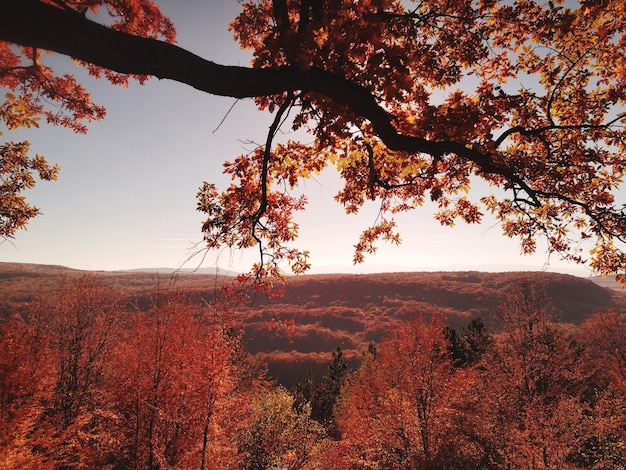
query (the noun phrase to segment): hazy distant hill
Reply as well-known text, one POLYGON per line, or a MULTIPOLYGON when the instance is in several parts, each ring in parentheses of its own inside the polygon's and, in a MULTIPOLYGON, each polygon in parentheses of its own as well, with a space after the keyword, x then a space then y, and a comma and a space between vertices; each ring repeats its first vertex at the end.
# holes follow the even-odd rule
POLYGON ((480 316, 488 325, 498 305, 504 303, 522 282, 542 285, 561 321, 579 323, 596 311, 623 309, 626 305, 626 297, 623 293, 599 286, 590 280, 568 275, 536 272, 491 273, 473 272, 413 272, 363 275, 315 275, 289 279, 284 297, 276 300, 272 305, 259 305, 250 311, 246 321, 246 336, 251 351, 265 355, 270 366, 270 372, 276 376, 287 377, 293 372, 317 362, 319 374, 329 357, 329 351, 339 346, 351 357, 358 359, 369 342, 379 340, 401 326, 401 322, 419 313, 442 312, 447 316, 449 324, 455 328, 462 328, 474 317, 480 316), (272 318, 279 320, 294 320, 298 327, 292 337, 266 329, 266 321, 272 318))
POLYGON ((461 319, 478 315, 488 318, 493 309, 522 283, 541 285, 560 313, 562 321, 577 322, 599 309, 610 309, 622 305, 626 300, 621 291, 610 291, 588 279, 561 274, 537 272, 486 273, 482 272, 412 272, 363 275, 318 275, 289 279, 284 297, 276 301, 274 305, 292 305, 308 309, 332 306, 341 306, 368 310, 377 309, 392 310, 403 302, 423 303, 440 307, 448 312, 452 321, 456 316, 461 319))
POLYGON ((125 273, 147 273, 171 275, 182 274, 210 275, 213 276, 217 275, 222 276, 235 276, 239 274, 238 272, 219 268, 176 268, 160 267, 162 268, 141 268, 117 271, 114 272, 125 273))
MULTIPOLYGON (((402 321, 421 313, 444 312, 451 327, 460 328, 479 315, 489 325, 494 312, 522 282, 542 285, 562 321, 579 323, 596 311, 625 309, 626 304, 625 292, 602 287, 597 281, 568 275, 537 272, 487 273, 479 272, 412 272, 359 275, 311 275, 287 279, 285 295, 269 304, 259 295, 253 305, 242 306, 237 316, 250 350, 267 361, 270 373, 286 385, 292 384, 296 377, 303 377, 309 369, 321 375, 333 349, 340 346, 351 360, 357 361, 370 342, 378 340, 400 327, 402 321), (295 327, 288 330, 280 322, 294 320, 295 327)), ((106 283, 122 290, 131 298, 145 297, 157 284, 189 293, 198 301, 211 299, 221 286, 233 278, 216 274, 168 274, 149 272, 99 272, 91 273, 106 283)), ((5 314, 29 301, 36 292, 55 289, 61 276, 72 277, 82 275, 86 272, 61 267, 0 262, 0 307, 5 314)), ((609 279, 600 279, 601 284, 612 287, 609 279)))
POLYGON ((86 271, 73 269, 61 266, 51 265, 13 263, 0 263, 0 313, 5 312, 9 309, 20 305, 31 300, 36 293, 55 290, 59 285, 60 278, 64 277, 69 279, 89 274, 95 276, 105 284, 117 288, 131 296, 141 295, 150 292, 158 285, 162 288, 174 287, 181 291, 201 289, 205 290, 218 288, 232 278, 224 273, 201 274, 179 273, 173 270, 155 271, 151 269, 132 271, 86 271))
POLYGON ((615 276, 609 276, 605 277, 598 276, 590 278, 590 280, 600 286, 614 290, 626 295, 626 289, 622 288, 620 283, 615 280, 615 276))

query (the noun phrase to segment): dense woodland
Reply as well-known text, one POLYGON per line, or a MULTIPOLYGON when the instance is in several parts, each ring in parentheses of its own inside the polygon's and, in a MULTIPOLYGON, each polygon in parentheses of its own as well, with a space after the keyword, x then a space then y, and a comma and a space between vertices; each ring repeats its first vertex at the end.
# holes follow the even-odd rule
POLYGON ((625 295, 570 276, 539 274, 413 273, 360 276, 307 276, 286 282, 284 295, 271 301, 243 299, 227 278, 212 277, 216 285, 209 297, 206 276, 190 277, 172 285, 149 274, 85 273, 57 268, 3 264, 3 320, 0 326, 0 469, 35 468, 375 469, 624 468, 626 454, 626 317, 621 312, 625 295), (293 357, 291 362, 274 362, 274 369, 293 368, 280 384, 266 366, 273 354, 293 357), (579 297, 589 301, 571 315, 556 307, 567 298, 572 306, 579 297), (310 355, 323 364, 323 374, 312 374, 310 355), (472 296, 490 301, 472 303, 472 296))
MULTIPOLYGON (((203 181, 197 193, 197 209, 205 216, 201 229, 206 249, 259 248, 260 259, 248 278, 165 276, 88 274, 30 267, 16 274, 12 265, 2 273, 0 340, 0 467, 10 469, 166 469, 620 469, 626 468, 626 321, 623 295, 565 276, 463 273, 393 274, 364 277, 318 277, 287 281, 283 297, 263 295, 281 278, 284 263, 297 275, 310 268, 309 251, 292 245, 300 230, 293 216, 307 207, 302 183, 328 167, 336 168, 344 184, 334 198, 349 213, 356 213, 369 201, 379 202, 379 217, 357 239, 353 259, 358 264, 382 242, 401 243, 394 216, 434 202, 434 218, 444 225, 480 222, 486 214, 496 218, 505 236, 518 238, 522 253, 536 252, 538 242, 546 242, 548 251, 626 283, 626 210, 619 196, 626 164, 626 8, 623 0, 545 1, 541 0, 419 1, 371 0, 263 0, 246 2, 228 27, 242 48, 253 53, 250 67, 217 64, 176 45, 175 26, 151 0, 0 0, 0 87, 7 92, 0 108, 1 132, 38 126, 40 121, 82 132, 106 113, 72 74, 48 65, 48 52, 68 56, 92 75, 122 86, 154 76, 234 99, 254 98, 258 108, 274 114, 264 143, 223 163, 229 187, 203 181), (310 133, 303 141, 277 142, 279 133, 289 129, 310 133), (494 190, 492 195, 469 190, 480 180, 494 190)), ((12 237, 40 212, 22 194, 39 180, 55 180, 61 168, 9 138, 0 147, 0 238, 12 237)))
MULTIPOLYGON (((270 303, 262 293, 228 308, 230 319, 243 333, 247 349, 267 365, 270 376, 286 387, 292 387, 305 371, 311 370, 314 378, 321 379, 331 358, 331 352, 339 346, 352 366, 358 364, 371 341, 376 343, 418 312, 426 314, 434 310, 445 313, 447 325, 459 330, 479 316, 489 328, 496 307, 506 301, 520 283, 540 283, 548 296, 560 321, 579 324, 596 311, 620 311, 626 307, 626 295, 614 278, 597 278, 587 279, 553 273, 416 272, 363 275, 311 275, 288 278, 281 296, 273 297, 270 303), (609 292, 596 284, 615 289, 609 292)), ((104 285, 118 290, 133 305, 145 309, 151 302, 152 293, 157 285, 162 290, 183 293, 192 303, 209 304, 222 296, 222 289, 233 281, 233 277, 222 275, 179 273, 172 275, 170 270, 163 269, 158 272, 91 272, 104 285)), ((86 272, 55 266, 0 263, 0 311, 4 316, 21 309, 34 299, 34 292, 56 292, 60 276, 75 280, 86 272)))

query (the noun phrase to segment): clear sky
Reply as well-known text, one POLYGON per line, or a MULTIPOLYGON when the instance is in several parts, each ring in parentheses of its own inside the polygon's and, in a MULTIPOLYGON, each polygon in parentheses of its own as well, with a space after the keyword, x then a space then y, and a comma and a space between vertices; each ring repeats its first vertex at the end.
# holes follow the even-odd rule
MULTIPOLYGON (((251 149, 249 141, 263 142, 272 118, 271 114, 258 112, 251 100, 237 102, 232 111, 228 113, 235 100, 211 96, 181 84, 153 79, 143 86, 134 83, 127 90, 85 77, 83 82, 91 92, 94 100, 107 108, 107 116, 103 121, 90 124, 87 135, 78 135, 66 129, 46 126, 31 131, 7 132, 1 137, 10 140, 29 139, 34 151, 63 166, 58 181, 40 184, 26 196, 44 212, 12 240, 0 244, 0 261, 54 264, 80 269, 113 270, 155 267, 197 267, 201 260, 198 256, 185 263, 201 241, 202 214, 196 211, 195 195, 204 180, 214 182, 223 188, 228 182, 221 172, 223 162, 251 149)), ((398 219, 403 242, 399 247, 382 245, 375 256, 370 256, 362 266, 352 267, 353 246, 360 232, 376 221, 376 205, 369 206, 358 216, 347 216, 333 198, 341 184, 331 170, 316 179, 307 181, 304 186, 310 201, 309 209, 298 216, 301 237, 296 245, 311 251, 314 272, 368 272, 397 270, 546 270, 591 275, 588 269, 548 257, 542 244, 534 256, 519 256, 519 241, 502 237, 500 228, 488 220, 479 225, 444 228, 432 219, 432 207, 421 208, 398 219)), ((239 49, 227 27, 241 7, 236 0, 211 2, 190 0, 158 0, 165 14, 172 18, 178 30, 178 44, 206 58, 222 64, 247 65, 250 57, 239 49)), ((255 253, 226 252, 208 254, 201 266, 246 271, 255 259, 255 253)), ((86 74, 60 58, 56 60, 71 73, 86 74)), ((481 187, 474 194, 477 198, 490 190, 481 187)))

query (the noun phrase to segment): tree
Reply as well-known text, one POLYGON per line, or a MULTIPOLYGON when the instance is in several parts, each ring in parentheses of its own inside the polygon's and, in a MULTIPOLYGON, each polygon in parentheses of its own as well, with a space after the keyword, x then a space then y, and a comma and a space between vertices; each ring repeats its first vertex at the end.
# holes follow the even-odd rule
MULTIPOLYGON (((395 0, 341 1, 260 0, 247 2, 230 27, 243 47, 254 50, 252 67, 227 67, 205 60, 173 45, 174 29, 149 0, 81 0, 72 1, 2 0, 0 4, 0 39, 2 43, 2 85, 16 91, 37 114, 47 112, 28 100, 40 92, 66 105, 69 115, 79 119, 102 117, 89 100, 72 100, 51 84, 60 83, 38 59, 41 50, 55 51, 72 57, 115 82, 123 82, 127 76, 170 78, 215 95, 256 98, 259 107, 276 113, 264 146, 225 165, 234 182, 223 192, 207 182, 198 193, 198 209, 207 215, 203 230, 208 248, 258 246, 262 257, 256 268, 257 275, 278 274, 278 262, 287 260, 295 273, 308 269, 308 252, 285 246, 298 236, 292 213, 305 208, 306 200, 285 190, 327 166, 335 165, 346 184, 335 198, 350 212, 357 212, 367 199, 380 199, 381 217, 360 236, 353 259, 360 263, 380 239, 399 243, 393 215, 422 205, 429 198, 439 206, 435 217, 445 225, 479 222, 486 210, 500 220, 505 236, 520 238, 522 253, 534 252, 538 239, 544 239, 550 251, 579 262, 586 261, 577 240, 590 240, 590 267, 601 273, 618 273, 618 280, 625 280, 626 212, 616 199, 625 163, 624 104, 626 97, 626 65, 624 61, 626 8, 621 0, 565 2, 559 1, 424 1, 407 6, 395 0), (315 136, 312 144, 293 142, 274 145, 275 133, 291 112, 293 128, 306 128, 315 136), (476 177, 505 192, 470 199, 466 194, 476 177), (100 7, 109 7, 101 25, 91 20, 100 7)), ((59 123, 69 125, 77 120, 61 116, 59 123)), ((67 77, 65 84, 79 90, 67 77)))
POLYGON ((597 423, 589 393, 598 384, 589 381, 590 373, 585 353, 566 326, 552 322, 553 315, 544 292, 538 286, 522 285, 510 303, 501 306, 498 312, 502 332, 483 357, 477 369, 479 379, 471 392, 476 394, 464 416, 466 423, 463 427, 473 441, 481 445, 486 459, 484 468, 524 468, 533 469, 568 468, 574 456, 589 438, 595 435, 597 423))
POLYGON ((457 468, 472 468, 468 461, 462 461, 465 448, 454 430, 456 417, 456 395, 462 396, 462 390, 472 384, 468 371, 454 369, 441 318, 434 317, 428 323, 423 317, 417 317, 379 345, 375 353, 371 352, 366 355, 363 365, 349 381, 339 401, 337 417, 342 435, 343 444, 346 448, 344 460, 350 463, 346 468, 426 469, 451 468, 451 462, 456 462, 457 468))
POLYGON ((310 370, 303 382, 299 378, 293 392, 294 400, 294 406, 296 410, 301 410, 307 405, 310 409, 310 417, 324 426, 329 436, 333 438, 340 438, 334 416, 335 406, 348 376, 349 370, 349 366, 340 347, 337 347, 332 353, 332 357, 329 363, 327 372, 319 383, 314 382, 310 370))
MULTIPOLYGON (((0 87, 13 91, 18 94, 6 93, 5 101, 0 108, 0 121, 9 131, 21 127, 38 127, 41 117, 51 124, 67 127, 78 133, 87 132, 85 121, 100 120, 105 116, 105 108, 94 103, 89 94, 70 74, 56 76, 51 67, 44 65, 44 50, 28 47, 15 48, 6 42, 0 42, 0 87)), ((21 192, 36 185, 35 176, 44 181, 55 180, 61 168, 56 165, 49 165, 44 156, 29 157, 29 141, 17 142, 8 142, 0 146, 0 237, 13 237, 17 230, 25 228, 29 221, 40 213, 39 209, 28 204, 21 192)), ((89 11, 95 13, 102 7, 106 7, 114 20, 108 25, 121 32, 159 37, 172 41, 174 33, 172 25, 149 1, 137 0, 119 2, 57 2, 57 6, 75 14, 85 14, 89 11)), ((96 76, 104 75, 114 84, 126 85, 132 76, 117 74, 110 70, 90 64, 83 64, 96 76)), ((147 77, 133 76, 143 82, 147 77)))
POLYGON ((455 367, 460 367, 471 366, 479 361, 486 351, 493 339, 487 331, 483 321, 480 317, 476 317, 467 326, 463 328, 460 334, 454 329, 450 327, 445 327, 445 334, 450 346, 450 351, 452 355, 452 360, 455 367))
POLYGON ((600 312, 595 314, 585 321, 580 331, 580 342, 586 346, 594 372, 594 411, 597 421, 597 433, 586 441, 582 449, 578 452, 576 460, 586 468, 606 469, 619 467, 626 460, 626 318, 623 313, 600 312))
MULTIPOLYGON (((121 302, 113 290, 97 286, 92 278, 84 277, 73 282, 68 286, 62 284, 57 295, 58 299, 52 306, 49 314, 52 320, 49 325, 52 338, 53 355, 58 361, 58 376, 55 387, 54 412, 58 413, 63 427, 68 427, 73 423, 81 412, 93 402, 94 394, 103 383, 103 375, 110 359, 111 350, 117 337, 117 324, 120 320, 122 309, 121 302)), ((45 305, 34 305, 34 309, 47 310, 45 305)))
POLYGON ((583 326, 583 339, 592 352, 598 363, 613 385, 626 397, 626 316, 622 313, 604 313, 595 314, 587 320, 583 326))
POLYGON ((137 312, 117 352, 116 367, 112 380, 116 394, 114 410, 121 418, 119 435, 118 466, 126 468, 219 468, 230 465, 235 469, 240 461, 238 446, 243 434, 254 418, 252 403, 261 392, 262 374, 242 361, 239 336, 232 332, 220 314, 192 304, 177 296, 160 290, 154 293, 150 307, 146 312, 137 312))
POLYGON ((246 433, 247 437, 242 444, 241 451, 244 456, 243 467, 247 470, 273 470, 284 469, 293 470, 309 468, 316 468, 314 464, 323 448, 325 436, 324 429, 319 423, 310 417, 310 405, 304 405, 298 409, 294 405, 294 399, 287 391, 281 388, 268 390, 258 398, 255 404, 255 419, 246 433))
POLYGON ((324 424, 331 434, 336 432, 336 425, 334 421, 334 408, 348 374, 348 364, 340 347, 332 352, 332 358, 328 366, 328 372, 323 378, 322 382, 317 389, 312 402, 312 417, 321 423, 324 424))
POLYGON ((47 357, 47 331, 17 313, 0 326, 0 469, 18 468, 27 464, 34 465, 31 442, 28 438, 36 427, 43 411, 41 403, 43 397, 48 397, 50 391, 54 385, 51 362, 47 357))
POLYGON ((113 434, 107 424, 115 419, 110 412, 110 384, 106 379, 111 363, 111 351, 119 332, 117 328, 123 309, 116 291, 102 287, 95 278, 87 276, 71 280, 63 279, 57 292, 47 295, 42 294, 28 306, 28 311, 23 319, 16 316, 6 326, 5 334, 0 342, 5 355, 0 362, 1 378, 12 382, 8 390, 3 385, 2 408, 2 427, 7 426, 9 440, 4 432, 0 433, 0 446, 6 459, 0 460, 1 468, 99 468, 114 451, 113 434))
MULTIPOLYGON (((35 175, 42 180, 48 181, 56 179, 60 168, 56 165, 50 166, 43 157, 37 155, 33 157, 28 157, 29 143, 25 142, 7 142, 0 146, 0 237, 5 238, 13 237, 17 230, 25 228, 29 220, 40 213, 39 209, 27 203, 25 197, 21 194, 23 190, 32 188, 35 184, 35 175)), ((30 127, 37 124, 36 118, 31 116, 32 112, 21 98, 17 99, 11 94, 7 94, 5 103, 0 109, 0 120, 4 122, 10 130, 19 127, 30 127)))

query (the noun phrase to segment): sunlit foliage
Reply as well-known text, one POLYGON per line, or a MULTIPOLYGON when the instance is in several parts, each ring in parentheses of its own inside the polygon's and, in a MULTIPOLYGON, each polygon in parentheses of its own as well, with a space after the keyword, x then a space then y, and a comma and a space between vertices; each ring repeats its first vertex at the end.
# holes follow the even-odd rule
POLYGON ((208 247, 258 247, 261 259, 253 269, 257 282, 280 275, 286 262, 296 274, 309 269, 309 253, 292 245, 299 232, 294 213, 305 209, 306 199, 295 190, 303 180, 333 165, 345 182, 335 199, 350 213, 358 212, 368 199, 380 202, 380 215, 355 244, 354 262, 375 251, 378 241, 401 242, 394 216, 432 201, 436 204, 435 218, 445 225, 480 222, 488 212, 500 222, 504 236, 519 238, 522 253, 531 253, 541 246, 570 260, 584 262, 600 274, 625 274, 626 214, 617 196, 623 177, 625 146, 624 131, 626 10, 622 1, 513 1, 281 0, 249 0, 230 27, 242 47, 253 51, 252 67, 225 67, 200 58, 170 44, 175 36, 172 25, 149 0, 44 2, 27 0, 2 4, 1 53, 1 80, 32 113, 82 132, 85 120, 102 118, 104 112, 70 76, 56 77, 41 59, 43 50, 55 50, 75 57, 93 73, 124 85, 129 75, 144 79, 150 75, 177 80, 209 93, 239 98, 254 97, 259 107, 275 114, 264 145, 225 163, 225 171, 233 180, 225 191, 207 182, 198 193, 198 209, 206 215, 203 230, 208 247), (306 142, 274 142, 279 128, 289 125, 312 134, 306 142), (470 190, 479 179, 493 188, 485 195, 470 190), (51 29, 51 20, 64 26, 51 29))

